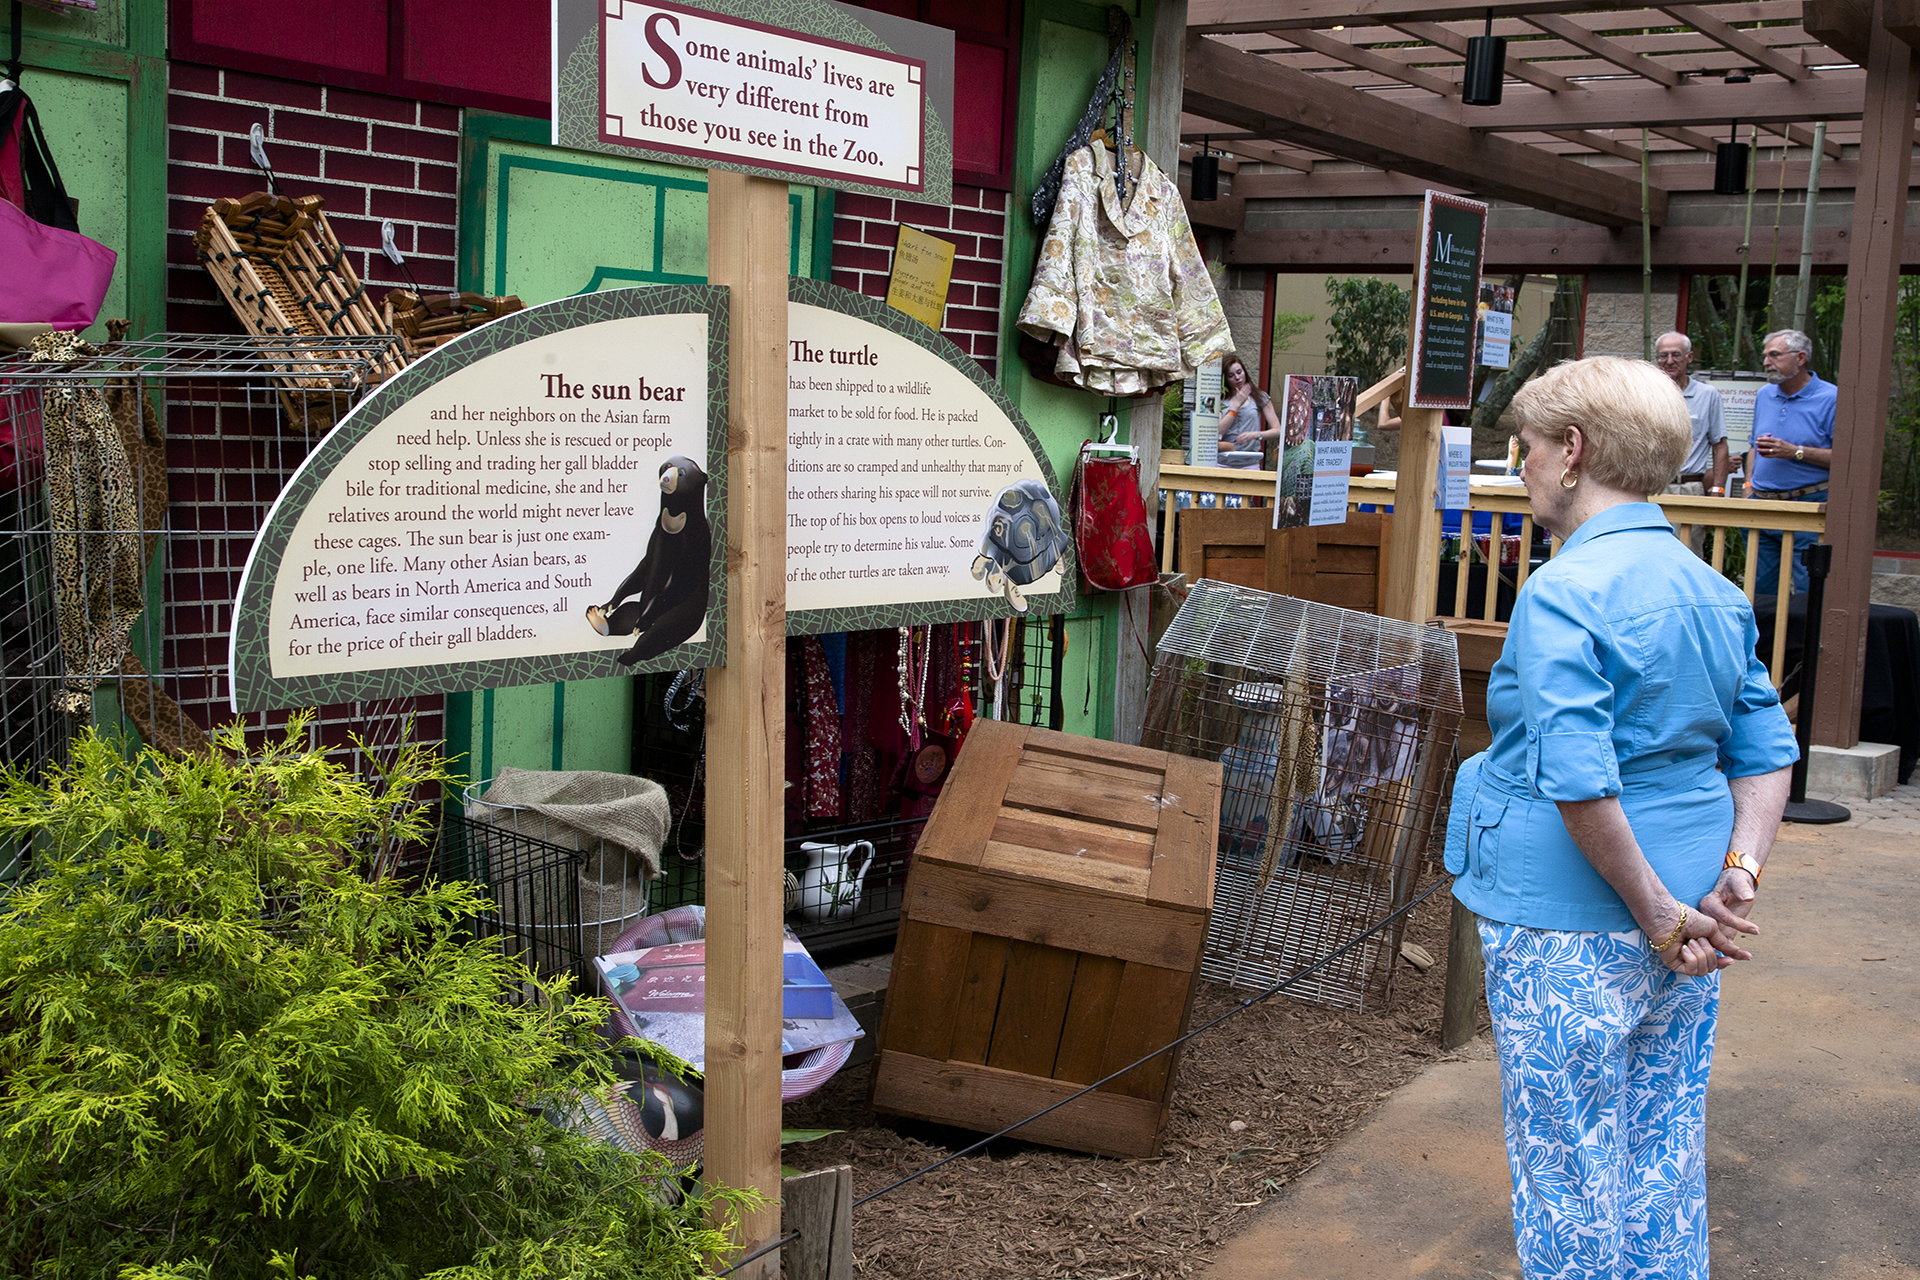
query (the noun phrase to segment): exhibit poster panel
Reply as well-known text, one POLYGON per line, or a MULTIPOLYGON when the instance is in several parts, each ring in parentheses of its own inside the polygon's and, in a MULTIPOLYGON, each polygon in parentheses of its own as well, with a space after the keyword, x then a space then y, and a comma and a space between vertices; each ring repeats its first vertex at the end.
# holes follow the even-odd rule
POLYGON ((1499 280, 1483 279, 1480 285, 1479 303, 1480 349, 1479 365, 1492 369, 1506 369, 1511 366, 1514 311, 1517 299, 1517 289, 1499 280))
POLYGON ((1413 303, 1408 404, 1418 408, 1470 409, 1474 366, 1477 356, 1480 271, 1483 260, 1488 206, 1480 202, 1429 190, 1423 201, 1413 303))
POLYGON ((1327 375, 1286 375, 1276 405, 1283 432, 1272 528, 1281 529, 1346 522, 1354 427, 1354 406, 1359 390, 1358 378, 1327 375))
POLYGON ((830 284, 797 277, 790 282, 788 414, 787 581, 788 634, 811 634, 1071 611, 1074 602, 1073 553, 1057 479, 1035 435, 1001 388, 974 360, 938 332, 883 302, 830 284))
POLYGON ((906 195, 935 205, 952 199, 954 34, 948 29, 822 0, 704 0, 698 7, 666 0, 553 0, 553 145, 734 171, 883 196, 906 195))
POLYGON ((316 447, 282 491, 249 555, 237 599, 230 649, 232 705, 239 712, 715 665, 724 661, 727 290, 701 285, 614 290, 568 297, 504 317, 434 350, 373 391, 316 447))

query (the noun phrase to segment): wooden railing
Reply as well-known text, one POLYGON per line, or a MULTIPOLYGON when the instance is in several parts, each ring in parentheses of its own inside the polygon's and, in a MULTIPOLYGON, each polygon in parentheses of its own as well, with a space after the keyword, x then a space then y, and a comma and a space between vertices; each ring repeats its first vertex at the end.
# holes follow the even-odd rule
MULTIPOLYGON (((1688 541, 1699 526, 1714 531, 1709 561, 1716 570, 1722 570, 1731 533, 1744 530, 1748 552, 1741 586, 1750 602, 1757 592, 1757 530, 1768 529, 1825 534, 1826 504, 1778 501, 1659 495, 1650 499, 1663 508, 1679 537, 1688 541)), ((1498 604, 1499 530, 1505 519, 1496 519, 1485 552, 1470 533, 1472 513, 1520 517, 1520 552, 1512 585, 1517 592, 1529 574, 1535 523, 1528 496, 1520 485, 1477 478, 1470 483, 1470 508, 1461 523, 1468 536, 1461 537, 1452 602, 1431 601, 1430 615, 1466 618, 1472 563, 1492 559, 1481 616, 1487 621, 1495 620, 1498 604)), ((1171 573, 1176 562, 1177 517, 1172 492, 1274 499, 1278 476, 1273 472, 1162 463, 1159 483, 1166 498, 1161 527, 1161 569, 1171 573)), ((1349 510, 1365 505, 1388 506, 1394 502, 1396 478, 1392 473, 1377 473, 1350 481, 1349 510)), ((1775 625, 1769 669, 1777 688, 1785 678, 1786 626, 1775 625)), ((1777 583, 1771 584, 1781 600, 1791 594, 1792 553, 1790 537, 1785 537, 1777 583)), ((1422 522, 1422 535, 1438 541, 1442 536, 1441 512, 1422 522)), ((1549 554, 1557 554, 1561 542, 1551 538, 1549 554)))

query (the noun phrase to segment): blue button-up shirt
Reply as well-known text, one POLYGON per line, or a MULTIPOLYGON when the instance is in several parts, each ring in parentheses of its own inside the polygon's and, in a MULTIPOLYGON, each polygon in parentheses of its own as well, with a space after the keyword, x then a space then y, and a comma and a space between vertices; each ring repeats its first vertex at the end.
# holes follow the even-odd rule
MULTIPOLYGON (((1757 392, 1752 423, 1753 439, 1768 434, 1802 447, 1832 448, 1838 389, 1809 371, 1808 383, 1792 395, 1784 395, 1777 384, 1766 385, 1757 392)), ((1755 489, 1781 491, 1829 482, 1830 470, 1790 458, 1761 457, 1756 454, 1751 482, 1755 489)))
POLYGON ((1493 745, 1461 768, 1452 807, 1447 856, 1457 898, 1479 914, 1500 922, 1550 929, 1628 931, 1637 927, 1621 898, 1597 873, 1564 828, 1556 803, 1619 796, 1643 853, 1674 897, 1691 906, 1713 887, 1722 865, 1734 817, 1727 778, 1774 772, 1797 759, 1797 743, 1755 647, 1757 632, 1750 605, 1739 590, 1680 543, 1657 505, 1631 502, 1598 513, 1574 532, 1554 559, 1530 576, 1516 601, 1505 647, 1489 678, 1487 701, 1493 745))

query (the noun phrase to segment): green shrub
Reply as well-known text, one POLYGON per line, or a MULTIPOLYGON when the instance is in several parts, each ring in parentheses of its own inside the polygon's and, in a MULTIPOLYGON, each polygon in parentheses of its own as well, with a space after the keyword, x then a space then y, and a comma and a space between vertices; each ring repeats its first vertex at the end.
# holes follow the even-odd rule
POLYGON ((33 840, 34 871, 0 906, 0 1266, 20 1275, 157 1280, 312 1276, 451 1280, 699 1276, 728 1246, 708 1222, 749 1202, 746 1195, 708 1189, 671 1208, 654 1194, 668 1167, 557 1129, 539 1107, 612 1087, 612 1056, 597 1032, 605 1002, 569 996, 565 979, 543 981, 462 930, 489 902, 469 885, 429 883, 415 889, 369 870, 361 851, 427 834, 428 815, 411 800, 447 780, 432 752, 411 747, 372 785, 303 747, 304 720, 281 741, 251 750, 236 729, 220 739, 226 753, 177 761, 90 736, 77 742, 71 767, 40 784, 9 772, 0 785, 0 833, 33 840))

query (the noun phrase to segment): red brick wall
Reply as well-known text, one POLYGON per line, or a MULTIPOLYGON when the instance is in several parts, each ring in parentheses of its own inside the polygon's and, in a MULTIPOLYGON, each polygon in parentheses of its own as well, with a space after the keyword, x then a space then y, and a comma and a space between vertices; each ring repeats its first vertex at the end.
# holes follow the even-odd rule
MULTIPOLYGON (((267 188, 249 156, 249 127, 259 121, 283 194, 322 194, 328 219, 374 298, 409 280, 379 252, 382 218, 396 220, 396 240, 421 287, 454 288, 460 112, 454 108, 178 62, 171 64, 168 98, 167 328, 190 333, 240 333, 242 328, 195 257, 192 240, 209 202, 267 188)), ((192 717, 208 728, 231 720, 225 669, 233 600, 248 550, 273 500, 316 441, 291 422, 273 387, 178 380, 166 387, 170 509, 168 524, 163 682, 192 717)), ((441 697, 323 708, 316 732, 324 746, 342 747, 353 730, 387 743, 399 737, 401 717, 414 712, 418 739, 441 736, 441 697)), ((254 726, 283 722, 277 715, 247 717, 254 726)))
POLYGON ((956 184, 952 206, 934 206, 842 192, 836 196, 831 278, 834 283, 873 297, 885 298, 899 223, 904 223, 956 244, 956 254, 942 333, 981 364, 990 376, 997 375, 1008 196, 1006 192, 956 184))
POLYGON ((255 121, 265 128, 268 155, 285 195, 324 195, 328 220, 374 297, 410 281, 379 252, 382 219, 395 219, 397 243, 421 286, 451 290, 456 282, 457 195, 460 113, 456 108, 182 63, 172 63, 168 93, 169 215, 168 328, 189 331, 238 332, 238 326, 193 253, 192 240, 207 205, 219 197, 239 197, 266 187, 265 176, 250 162, 248 133, 255 121))

